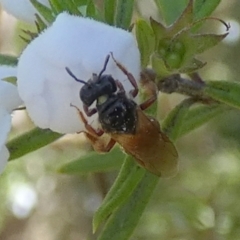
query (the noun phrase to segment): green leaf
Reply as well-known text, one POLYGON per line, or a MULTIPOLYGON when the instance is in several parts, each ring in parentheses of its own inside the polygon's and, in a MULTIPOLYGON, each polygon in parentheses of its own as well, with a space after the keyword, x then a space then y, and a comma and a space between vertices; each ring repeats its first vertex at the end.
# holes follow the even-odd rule
POLYGON ((184 64, 179 70, 180 73, 185 73, 189 74, 190 73, 195 72, 200 69, 204 67, 206 64, 206 62, 203 62, 195 58, 187 59, 189 60, 184 63, 184 64))
POLYGON ((94 172, 98 172, 109 171, 114 169, 118 169, 122 165, 125 154, 117 147, 115 147, 111 152, 104 154, 100 154, 94 151, 83 156, 82 156, 76 160, 63 165, 57 170, 58 172, 66 174, 85 174, 94 172))
POLYGON ((92 0, 88 0, 86 11, 86 16, 89 17, 95 18, 96 12, 95 6, 92 0))
POLYGON ((169 75, 170 73, 170 71, 168 70, 164 61, 162 58, 160 58, 158 54, 154 53, 153 55, 152 53, 151 60, 151 64, 153 69, 156 73, 158 77, 163 78, 169 75))
POLYGON ((178 137, 180 133, 182 126, 183 125, 190 107, 196 101, 190 98, 189 98, 184 100, 173 109, 164 120, 162 124, 162 131, 168 135, 169 137, 170 135, 170 139, 175 141, 178 137))
POLYGON ((194 18, 195 20, 210 16, 210 14, 214 11, 221 1, 222 0, 195 0, 194 9, 194 18))
POLYGON ((105 22, 109 24, 110 25, 115 25, 115 20, 116 4, 117 6, 116 2, 118 1, 114 0, 104 0, 104 14, 105 22))
MULTIPOLYGON (((107 204, 115 195, 119 190, 124 183, 126 179, 129 175, 131 173, 132 169, 136 167, 136 164, 131 158, 127 157, 126 158, 117 177, 117 178, 105 197, 102 204, 103 206, 107 204)), ((93 231, 95 231, 99 223, 97 225, 96 221, 94 224, 93 222, 93 231)), ((99 207, 103 209, 100 211, 103 211, 105 209, 101 207, 99 207)))
POLYGON ((173 23, 172 27, 170 25, 170 28, 172 28, 172 32, 174 34, 178 34, 178 32, 183 30, 185 28, 189 26, 193 21, 193 0, 188 0, 188 3, 186 7, 183 11, 178 19, 173 23))
POLYGON ((159 40, 166 37, 167 33, 166 27, 161 23, 157 21, 150 17, 150 24, 153 31, 155 35, 155 43, 157 48, 159 40))
POLYGON ((87 4, 88 0, 72 0, 78 7, 81 6, 82 6, 87 4))
POLYGON ((52 23, 53 22, 55 18, 52 10, 47 7, 36 0, 30 0, 30 1, 37 10, 41 15, 48 23, 52 23))
POLYGON ((177 20, 187 5, 187 3, 190 1, 188 0, 155 0, 155 2, 160 12, 160 15, 164 17, 163 18, 166 24, 169 25, 173 23, 173 22, 177 20))
POLYGON ((8 55, 0 54, 0 65, 15 66, 17 66, 18 62, 18 58, 13 56, 8 55))
POLYGON ((116 26, 123 29, 128 30, 130 26, 132 18, 134 2, 134 0, 118 0, 116 15, 116 26))
POLYGON ((46 129, 42 129, 36 128, 15 138, 11 140, 7 143, 7 147, 10 152, 10 159, 8 160, 13 160, 22 156, 26 154, 41 148, 56 140, 62 136, 61 134, 50 131, 52 130, 46 129))
MULTIPOLYGON (((70 13, 78 16, 82 16, 81 12, 78 9, 77 3, 73 0, 64 1, 60 0, 50 0, 50 4, 53 12, 54 12, 55 15, 57 15, 62 12, 66 11, 70 13)), ((85 4, 86 6, 86 3, 85 4)))
POLYGON ((105 240, 109 239, 120 240, 124 240, 129 239, 139 220, 149 200, 152 193, 158 182, 159 178, 146 170, 144 175, 140 181, 137 186, 131 194, 129 199, 111 215, 101 234, 97 240, 105 240))
MULTIPOLYGON (((135 165, 131 170, 128 176, 115 193, 115 194, 108 198, 101 206, 97 211, 94 216, 93 221, 93 230, 95 233, 95 231, 100 224, 111 214, 118 208, 122 206, 127 200, 130 196, 143 176, 145 172, 145 170, 135 164, 135 165)), ((130 155, 129 158, 131 158, 130 155)))
POLYGON ((43 31, 43 30, 47 28, 47 25, 38 14, 36 14, 36 18, 37 32, 39 33, 43 31))
POLYGON ((186 57, 191 56, 195 54, 199 54, 215 46, 223 40, 228 34, 229 33, 224 33, 226 34, 218 34, 220 35, 214 34, 206 34, 192 35, 186 42, 186 44, 191 47, 189 47, 187 52, 186 53, 186 57))
POLYGON ((67 0, 69 1, 64 1, 65 4, 67 9, 68 9, 69 13, 79 16, 82 16, 81 12, 79 11, 77 5, 74 0, 67 0))
POLYGON ((17 77, 11 76, 13 77, 7 77, 0 80, 10 83, 14 85, 17 85, 17 77))
POLYGON ((64 2, 63 0, 60 4, 60 1, 58 0, 49 0, 50 5, 52 10, 56 16, 60 13, 64 11, 65 10, 66 10, 63 6, 62 2, 63 3, 64 2))
POLYGON ((189 110, 186 115, 181 127, 179 131, 178 137, 180 138, 182 136, 190 132, 206 123, 213 118, 217 116, 218 116, 226 111, 230 110, 228 109, 230 108, 225 105, 221 104, 216 104, 212 105, 205 105, 199 106, 189 110))
POLYGON ((155 37, 152 29, 149 25, 145 20, 138 20, 136 23, 135 27, 136 29, 136 36, 141 56, 141 62, 142 68, 144 68, 149 64, 150 56, 153 53, 155 44, 155 37))
POLYGON ((206 86, 204 88, 204 94, 220 102, 224 103, 228 105, 236 108, 240 108, 240 84, 237 82, 217 81, 208 81, 210 82, 206 82, 206 86))

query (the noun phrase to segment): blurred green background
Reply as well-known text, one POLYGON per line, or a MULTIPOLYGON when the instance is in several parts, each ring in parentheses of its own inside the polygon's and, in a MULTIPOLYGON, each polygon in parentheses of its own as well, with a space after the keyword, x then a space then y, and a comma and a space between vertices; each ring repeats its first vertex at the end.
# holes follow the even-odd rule
MULTIPOLYGON (((180 139, 176 143, 180 158, 180 167, 178 175, 171 179, 161 179, 147 208, 140 222, 131 239, 136 240, 193 240, 236 240, 240 239, 240 139, 240 111, 232 110, 223 114, 190 134, 180 139)), ((91 233, 91 223, 92 217, 115 178, 118 172, 75 176, 60 175, 55 171, 58 166, 87 152, 91 147, 81 135, 70 135, 38 151, 10 163, 5 171, 0 177, 0 240, 75 240, 96 239, 91 233)), ((224 42, 201 56, 202 60, 207 61, 207 65, 200 72, 202 79, 239 81, 240 71, 240 13, 240 0, 227 1, 223 0, 213 15, 222 19, 231 24, 230 35, 224 42)), ((2 12, 0 26, 0 44, 1 52, 14 54, 19 51, 19 43, 16 47, 16 21, 6 13, 2 12)), ((13 120, 12 136, 27 130, 33 126, 24 112, 15 112, 13 120)), ((183 98, 176 94, 160 94, 161 118, 183 98)), ((139 0, 136 7, 138 13, 145 17, 159 18, 153 1, 139 0)), ((218 24, 206 26, 217 33, 223 32, 218 24)))

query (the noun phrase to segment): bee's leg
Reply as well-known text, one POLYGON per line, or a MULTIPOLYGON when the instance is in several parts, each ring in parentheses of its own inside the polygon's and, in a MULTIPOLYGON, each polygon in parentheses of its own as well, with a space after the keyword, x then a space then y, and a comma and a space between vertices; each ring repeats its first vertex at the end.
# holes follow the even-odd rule
POLYGON ((119 80, 115 80, 115 82, 121 93, 125 94, 125 90, 122 84, 119 80))
POLYGON ((136 97, 138 93, 139 89, 138 88, 137 83, 133 75, 129 72, 127 70, 124 66, 115 59, 112 52, 111 51, 111 55, 113 60, 116 64, 119 69, 128 77, 128 79, 134 88, 134 89, 130 91, 130 94, 133 96, 131 97, 136 97))
POLYGON ((148 69, 143 69, 141 73, 141 78, 140 83, 142 87, 144 90, 146 96, 149 96, 149 99, 146 100, 142 103, 139 106, 141 110, 145 110, 146 109, 150 106, 156 101, 158 93, 158 90, 156 85, 154 81, 156 76, 156 74, 148 69))
POLYGON ((97 109, 95 108, 89 109, 87 105, 83 104, 83 109, 86 115, 89 117, 96 113, 97 111, 97 109))
POLYGON ((114 146, 116 142, 113 138, 111 138, 107 145, 106 145, 104 150, 106 151, 104 152, 109 152, 114 146))
POLYGON ((156 101, 157 97, 158 96, 154 95, 139 105, 140 109, 143 110, 147 109, 149 107, 156 101))
MULTIPOLYGON (((152 95, 149 99, 148 99, 139 105, 140 109, 143 110, 147 109, 150 106, 155 102, 157 98, 157 94, 152 95)), ((116 84, 120 91, 120 92, 125 93, 125 90, 122 84, 119 80, 115 80, 116 84)))
POLYGON ((86 129, 91 135, 96 136, 100 136, 104 134, 104 131, 103 130, 98 128, 98 129, 93 128, 88 122, 83 113, 77 106, 71 104, 70 106, 75 107, 77 109, 79 116, 84 124, 86 129))
POLYGON ((102 140, 102 139, 87 132, 83 132, 85 133, 85 135, 92 145, 95 151, 104 153, 108 152, 112 149, 116 142, 116 141, 111 138, 107 144, 106 143, 106 142, 102 140))

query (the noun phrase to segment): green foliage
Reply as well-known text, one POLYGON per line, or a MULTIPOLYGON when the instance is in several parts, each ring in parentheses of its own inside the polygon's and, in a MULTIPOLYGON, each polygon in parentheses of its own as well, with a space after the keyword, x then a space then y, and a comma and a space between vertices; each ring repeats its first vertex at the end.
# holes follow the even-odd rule
POLYGON ((61 166, 57 171, 60 173, 71 174, 84 174, 97 172, 101 172, 110 171, 115 169, 119 169, 123 162, 124 154, 119 148, 115 147, 110 153, 106 154, 100 154, 96 152, 92 152, 79 158, 76 160, 61 166))
POLYGON ((189 109, 193 104, 194 102, 194 100, 190 98, 183 101, 171 111, 165 119, 162 125, 162 129, 170 138, 171 139, 175 141, 178 138, 179 134, 181 128, 184 123, 185 119, 189 109))
MULTIPOLYGON (((181 14, 184 9, 190 1, 188 0, 177 0, 179 1, 171 0, 155 0, 156 5, 158 8, 164 20, 167 25, 174 23, 181 14)), ((195 20, 210 16, 210 15, 216 8, 219 4, 221 0, 195 0, 194 3, 194 18, 195 20)))
POLYGON ((105 22, 109 24, 110 25, 114 25, 115 23, 115 18, 116 8, 117 0, 104 0, 104 14, 105 22))
POLYGON ((190 132, 208 122, 213 118, 218 116, 232 109, 225 105, 217 104, 212 104, 210 105, 201 105, 189 110, 186 115, 183 122, 182 123, 179 131, 177 136, 180 138, 182 136, 190 132))
POLYGON ((154 34, 152 29, 149 25, 145 20, 141 19, 142 20, 138 20, 135 25, 136 32, 136 36, 141 56, 141 62, 142 68, 148 67, 147 66, 149 62, 150 56, 154 50, 155 43, 154 34))
POLYGON ((233 107, 240 108, 240 84, 237 82, 217 81, 210 81, 206 83, 206 88, 205 86, 204 93, 208 96, 209 96, 214 99, 233 107))
POLYGON ((139 220, 146 206, 159 179, 158 177, 146 171, 141 180, 136 187, 131 195, 127 200, 123 206, 119 207, 110 217, 103 230, 100 235, 99 240, 112 239, 121 240, 125 239, 129 239, 139 220), (118 230, 121 229, 121 231, 118 230))
MULTIPOLYGON (((119 208, 126 202, 133 192, 141 179, 142 179, 145 172, 144 170, 135 164, 132 164, 133 166, 127 170, 129 173, 124 182, 122 182, 121 186, 120 184, 118 189, 114 188, 118 191, 113 191, 113 190, 107 195, 106 199, 102 204, 95 214, 93 220, 93 231, 95 232, 98 226, 105 221, 107 217, 112 214, 115 210, 119 208)), ((125 160, 128 161, 133 161, 130 156, 125 160)), ((121 173, 125 175, 126 170, 124 169, 123 169, 121 173)), ((129 165, 124 163, 123 168, 125 168, 129 165)), ((119 179, 122 179, 121 174, 119 174, 119 179)), ((112 231, 109 229, 107 229, 107 231, 112 231)), ((116 225, 113 226, 116 227, 116 225)))
POLYGON ((94 17, 96 14, 96 9, 94 4, 92 0, 88 0, 86 11, 86 16, 93 18, 94 18, 94 17))
POLYGON ((194 11, 195 19, 199 19, 210 16, 210 15, 217 7, 221 1, 222 0, 195 0, 194 11))
POLYGON ((61 137, 61 134, 53 132, 48 129, 42 129, 36 128, 15 138, 11 140, 7 143, 7 148, 9 149, 10 153, 10 159, 8 160, 13 160, 25 155, 40 148, 45 146, 61 137))
MULTIPOLYGON (((54 17, 54 11, 50 9, 36 0, 30 0, 30 1, 33 5, 38 11, 43 18, 49 23, 52 23, 53 22, 55 18, 54 17)), ((53 5, 52 6, 53 8, 53 5)))
POLYGON ((0 65, 16 66, 18 62, 18 58, 13 56, 8 55, 0 54, 0 65))
MULTIPOLYGON (((197 27, 201 26, 205 22, 211 19, 204 18, 196 20, 194 13, 193 1, 189 1, 187 6, 177 20, 170 26, 166 27, 161 23, 152 19, 150 19, 151 26, 155 36, 155 48, 152 52, 152 66, 159 76, 165 77, 166 75, 170 75, 176 73, 190 73, 196 71, 206 65, 194 57, 199 54, 216 45, 224 39, 229 33, 221 34, 193 34, 197 27)), ((223 24, 226 24, 218 19, 213 19, 219 21, 223 24)), ((228 26, 226 26, 226 27, 228 31, 228 26)))
POLYGON ((186 6, 188 2, 188 0, 177 0, 179 1, 171 0, 155 0, 155 2, 166 24, 169 25, 173 23, 180 15, 186 6))
POLYGON ((122 28, 126 30, 128 30, 130 26, 133 12, 134 0, 127 0, 129 1, 123 0, 118 0, 117 4, 116 15, 116 21, 115 25, 118 27, 122 28))

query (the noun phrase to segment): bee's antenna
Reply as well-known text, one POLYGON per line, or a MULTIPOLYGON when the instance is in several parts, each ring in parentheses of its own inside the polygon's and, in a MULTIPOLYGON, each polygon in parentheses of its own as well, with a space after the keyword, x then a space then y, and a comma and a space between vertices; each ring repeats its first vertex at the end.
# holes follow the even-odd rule
POLYGON ((103 68, 100 72, 98 76, 99 79, 103 73, 106 69, 107 65, 109 61, 110 55, 108 54, 105 60, 103 68))
POLYGON ((73 80, 77 80, 75 81, 82 83, 86 85, 88 85, 88 83, 86 81, 78 79, 71 71, 67 66, 66 68, 65 68, 69 75, 75 79, 73 80))

